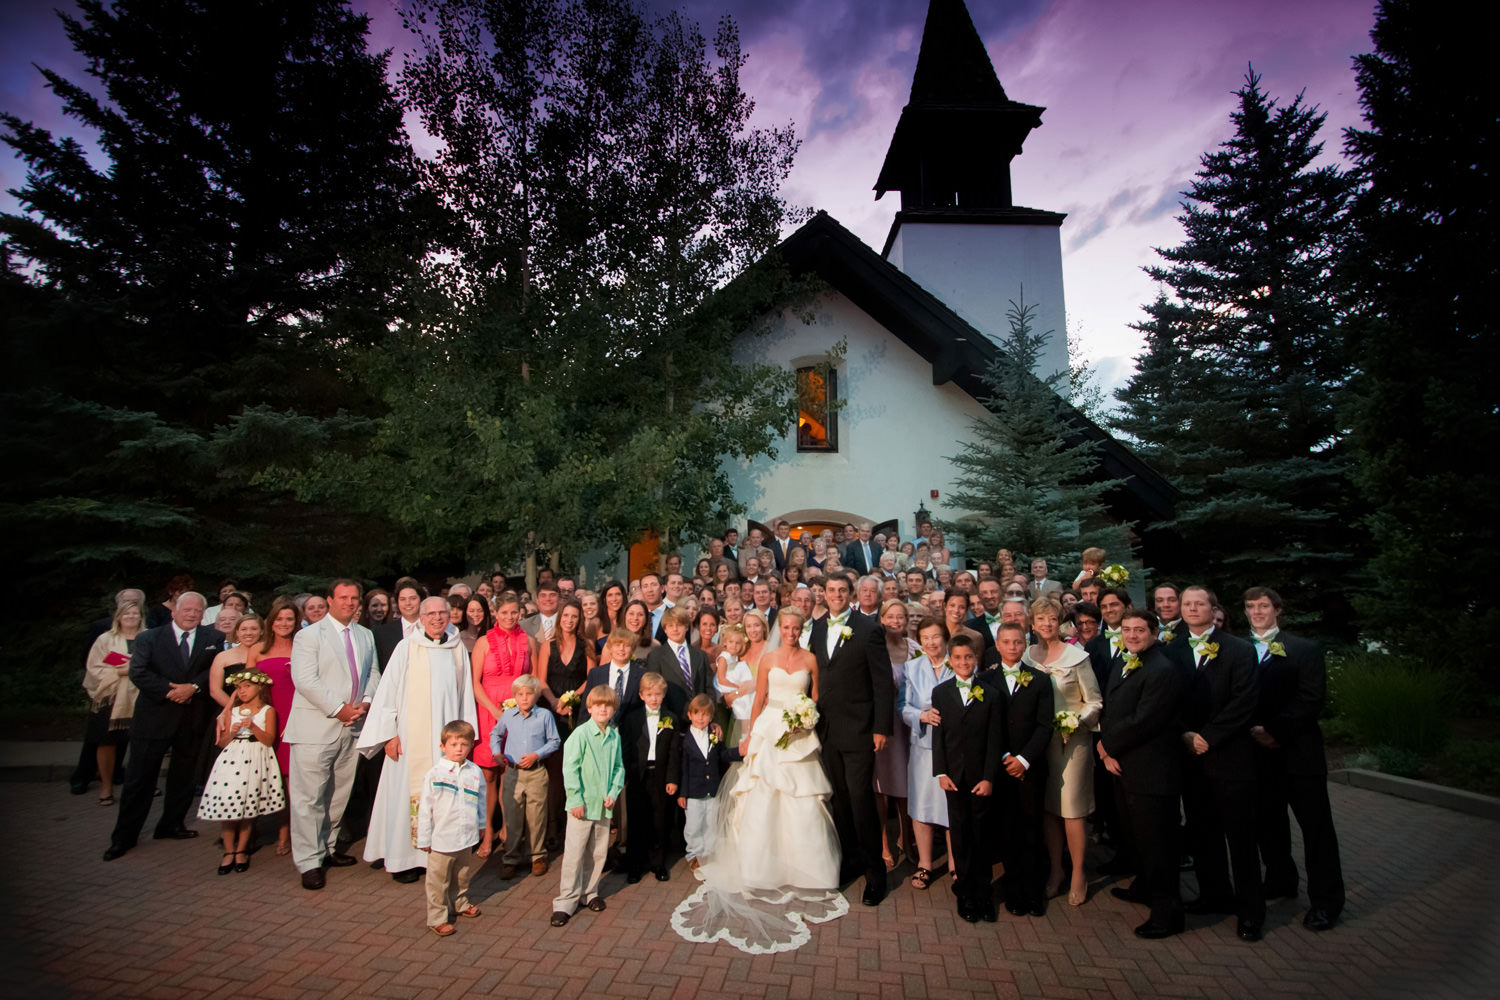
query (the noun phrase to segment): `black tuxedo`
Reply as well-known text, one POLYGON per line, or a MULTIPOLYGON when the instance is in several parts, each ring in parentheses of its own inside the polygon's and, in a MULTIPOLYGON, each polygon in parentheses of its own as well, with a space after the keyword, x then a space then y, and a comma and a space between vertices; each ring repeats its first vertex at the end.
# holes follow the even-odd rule
POLYGON ((981 647, 977 652, 982 661, 985 652, 995 647, 994 637, 991 631, 990 625, 984 615, 969 617, 964 623, 964 626, 979 634, 982 643, 981 647))
POLYGON ((1134 887, 1139 897, 1151 906, 1151 922, 1163 927, 1182 928, 1183 916, 1179 872, 1178 801, 1183 789, 1184 762, 1178 722, 1189 679, 1159 645, 1154 644, 1141 655, 1141 666, 1125 675, 1123 659, 1102 682, 1106 692, 1102 715, 1100 745, 1119 762, 1121 772, 1114 784, 1122 820, 1139 857, 1139 877, 1134 887))
MULTIPOLYGON (((624 684, 625 690, 624 697, 611 720, 612 724, 618 725, 621 716, 632 706, 641 703, 640 694, 640 681, 645 672, 643 661, 632 659, 628 665, 624 684)), ((588 693, 598 686, 610 686, 611 663, 606 660, 588 671, 584 690, 585 706, 588 693)))
POLYGON ((681 665, 669 645, 664 644, 651 649, 644 662, 645 671, 658 673, 664 677, 668 685, 665 704, 678 717, 685 718, 687 703, 697 694, 713 694, 713 674, 705 652, 692 644, 686 645, 691 673, 691 683, 684 676, 681 665))
POLYGON ((818 663, 819 719, 816 729, 823 748, 822 761, 833 788, 831 810, 840 839, 846 875, 864 867, 868 888, 884 892, 886 879, 880 826, 873 791, 875 753, 872 739, 875 734, 891 735, 894 711, 894 689, 892 667, 881 626, 851 612, 848 621, 851 637, 838 640, 831 657, 828 650, 830 616, 814 620, 808 644, 818 663))
POLYGON ((673 828, 669 818, 675 808, 675 797, 668 797, 665 785, 678 785, 681 769, 680 736, 688 723, 663 702, 656 730, 647 732, 648 711, 644 702, 635 702, 619 718, 622 757, 625 774, 626 813, 629 818, 629 835, 627 839, 627 866, 630 873, 639 874, 649 868, 655 871, 664 870, 668 833, 673 828), (654 742, 656 756, 654 761, 647 761, 654 742))
POLYGON ((1281 630, 1275 637, 1283 656, 1268 651, 1259 660, 1260 695, 1253 723, 1262 726, 1279 746, 1271 749, 1255 744, 1258 785, 1257 815, 1259 850, 1265 865, 1265 885, 1276 892, 1295 891, 1299 875, 1292 854, 1287 810, 1289 805, 1302 831, 1309 900, 1313 909, 1324 909, 1335 917, 1341 912, 1345 898, 1338 844, 1327 792, 1325 751, 1318 720, 1326 699, 1326 665, 1323 650, 1310 641, 1281 630))
MULTIPOLYGON (((1099 827, 1102 840, 1106 839, 1116 848, 1115 863, 1118 867, 1130 868, 1132 853, 1128 825, 1122 818, 1120 810, 1121 796, 1112 775, 1095 752, 1093 778, 1096 805, 1095 820, 1099 827)), ((1119 653, 1115 651, 1101 623, 1100 632, 1084 646, 1106 702, 1108 697, 1108 677, 1118 675, 1123 662, 1119 653)), ((1097 750, 1098 737, 1096 733, 1094 741, 1097 750)))
POLYGON ((971 700, 965 706, 955 678, 944 681, 933 689, 932 706, 943 718, 933 737, 933 776, 946 775, 958 788, 946 793, 949 827, 954 854, 957 894, 971 905, 989 906, 991 902, 990 881, 991 859, 988 844, 994 839, 991 821, 995 797, 974 795, 971 790, 982 780, 997 788, 1002 779, 1001 762, 1004 755, 1006 699, 1002 691, 975 675, 971 700))
POLYGON ((728 764, 742 759, 737 747, 731 746, 725 742, 711 743, 706 757, 699 749, 689 730, 684 729, 680 735, 681 777, 678 793, 679 798, 702 799, 717 795, 724 770, 728 764))
POLYGON ((1048 770, 1046 752, 1052 736, 1053 698, 1051 680, 1022 666, 1021 674, 1032 679, 1024 685, 1019 684, 1012 695, 1002 664, 980 676, 998 691, 1005 703, 1003 754, 1023 758, 1029 766, 1020 780, 1013 778, 1002 768, 996 786, 1000 855, 1004 868, 1002 887, 1007 905, 1041 908, 1044 904, 1048 865, 1042 833, 1042 813, 1048 770))
POLYGON ((1259 689, 1253 646, 1221 629, 1214 629, 1207 639, 1218 646, 1217 656, 1195 656, 1188 639, 1169 645, 1168 655, 1193 674, 1182 704, 1180 733, 1198 733, 1210 746, 1201 756, 1184 748, 1188 764, 1183 802, 1189 837, 1202 899, 1216 906, 1235 898, 1240 921, 1257 926, 1263 924, 1265 907, 1256 840, 1256 774, 1250 726, 1258 705, 1259 689))
POLYGON ((184 658, 171 623, 144 631, 136 638, 128 673, 139 692, 130 728, 131 747, 117 820, 110 840, 113 846, 128 848, 135 846, 151 806, 163 760, 169 749, 172 754, 157 835, 168 835, 183 829, 192 798, 194 778, 212 701, 208 691, 210 665, 223 647, 223 634, 210 626, 198 626, 191 634, 191 655, 184 658), (197 684, 201 690, 184 703, 173 702, 167 698, 171 684, 197 684))

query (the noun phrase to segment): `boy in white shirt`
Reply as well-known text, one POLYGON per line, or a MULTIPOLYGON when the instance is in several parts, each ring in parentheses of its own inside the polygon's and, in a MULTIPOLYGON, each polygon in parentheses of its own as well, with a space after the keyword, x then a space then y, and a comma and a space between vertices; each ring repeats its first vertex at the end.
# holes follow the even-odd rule
POLYGON ((442 759, 431 768, 423 780, 417 819, 417 847, 428 855, 426 874, 427 924, 439 937, 454 934, 451 915, 475 918, 482 912, 468 900, 467 893, 474 866, 473 849, 479 841, 486 817, 486 792, 483 772, 467 759, 476 737, 473 727, 464 720, 448 722, 441 731, 442 759))

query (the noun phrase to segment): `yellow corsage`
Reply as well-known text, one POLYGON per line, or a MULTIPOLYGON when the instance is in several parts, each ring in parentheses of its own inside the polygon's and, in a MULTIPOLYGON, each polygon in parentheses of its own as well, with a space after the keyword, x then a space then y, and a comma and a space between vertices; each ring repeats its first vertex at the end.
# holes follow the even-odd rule
POLYGON ((671 730, 674 728, 672 719, 666 715, 659 718, 657 729, 658 731, 667 730, 671 730))
POLYGON ((1271 656, 1285 657, 1286 653, 1284 645, 1280 642, 1271 642, 1268 646, 1268 650, 1271 656))
POLYGON ((1029 685, 1035 676, 1031 673, 1026 671, 1022 671, 1016 675, 1016 683, 1019 687, 1023 688, 1029 685))
POLYGON ((1202 645, 1199 650, 1199 654, 1207 660, 1212 660, 1217 657, 1219 649, 1219 644, 1211 642, 1202 645))
POLYGON ((973 700, 981 702, 984 700, 983 689, 977 684, 976 684, 970 688, 970 695, 973 700))

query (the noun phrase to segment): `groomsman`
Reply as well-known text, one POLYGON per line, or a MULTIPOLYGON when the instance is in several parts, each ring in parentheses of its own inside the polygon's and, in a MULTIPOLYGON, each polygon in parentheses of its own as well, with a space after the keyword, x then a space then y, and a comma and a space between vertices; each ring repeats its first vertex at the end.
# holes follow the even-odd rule
POLYGON ((1117 897, 1150 906, 1149 919, 1133 931, 1144 939, 1160 939, 1179 933, 1184 927, 1177 845, 1178 801, 1183 789, 1185 758, 1179 746, 1179 716, 1188 680, 1156 641, 1157 622, 1151 612, 1132 610, 1121 621, 1125 652, 1114 672, 1100 679, 1106 690, 1097 754, 1114 779, 1120 793, 1121 813, 1139 847, 1139 875, 1131 887, 1111 890, 1117 897))
POLYGON ((1013 915, 1042 917, 1045 913, 1045 883, 1048 867, 1043 838, 1043 806, 1047 776, 1046 751, 1052 735, 1053 697, 1051 681, 1020 663, 1026 644, 1025 627, 1012 623, 998 626, 994 647, 1000 662, 979 676, 1002 694, 1004 701, 1004 734, 1002 738, 1002 769, 996 785, 996 804, 999 819, 1000 857, 1005 870, 1001 881, 1006 909, 1013 915))
MULTIPOLYGON (((1101 627, 1098 634, 1084 647, 1090 656, 1092 668, 1107 699, 1107 686, 1104 679, 1120 670, 1124 649, 1122 637, 1123 618, 1131 606, 1130 594, 1122 588, 1103 588, 1099 601, 1101 627)), ((1094 769, 1096 820, 1101 830, 1101 841, 1106 841, 1116 847, 1116 856, 1101 866, 1101 874, 1127 874, 1134 869, 1129 833, 1118 813, 1112 773, 1100 763, 1094 769)))
POLYGON ((1213 625, 1214 597, 1204 586, 1190 586, 1182 592, 1181 610, 1189 635, 1187 643, 1175 644, 1168 650, 1192 681, 1183 706, 1181 740, 1189 759, 1183 801, 1201 897, 1188 910, 1195 913, 1238 913, 1237 935, 1244 941, 1258 941, 1262 938, 1265 908, 1256 838, 1256 773, 1250 726, 1260 698, 1252 645, 1213 625))
POLYGON ((1181 634, 1185 633, 1180 616, 1180 590, 1174 583, 1164 582, 1153 589, 1152 596, 1154 609, 1160 622, 1158 640, 1163 643, 1171 643, 1181 634))
POLYGON ((1297 896, 1298 872, 1292 856, 1287 811, 1289 804, 1302 832, 1310 907, 1303 924, 1315 932, 1330 929, 1340 916, 1345 897, 1338 843, 1327 792, 1326 761, 1318 720, 1326 699, 1326 665, 1323 651, 1313 642, 1279 629, 1283 601, 1273 589, 1253 586, 1243 595, 1260 673, 1260 698, 1250 731, 1254 740, 1259 792, 1257 811, 1259 848, 1266 870, 1264 887, 1266 898, 1297 896))

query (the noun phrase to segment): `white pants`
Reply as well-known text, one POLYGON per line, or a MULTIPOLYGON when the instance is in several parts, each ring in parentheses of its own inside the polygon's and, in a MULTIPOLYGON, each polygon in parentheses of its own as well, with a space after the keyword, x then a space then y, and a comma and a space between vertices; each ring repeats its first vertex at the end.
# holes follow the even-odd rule
POLYGON ((608 847, 610 823, 608 819, 592 820, 575 818, 570 812, 567 818, 566 834, 560 884, 560 895, 554 900, 553 911, 573 915, 581 901, 586 904, 596 898, 608 847))
POLYGON ((318 868, 326 855, 334 852, 340 823, 352 789, 357 763, 356 734, 352 728, 345 728, 333 742, 325 744, 292 744, 288 777, 292 857, 298 871, 303 873, 318 868))
POLYGON ((717 798, 691 798, 686 800, 684 836, 686 844, 686 858, 700 858, 712 853, 716 840, 719 802, 717 798))

